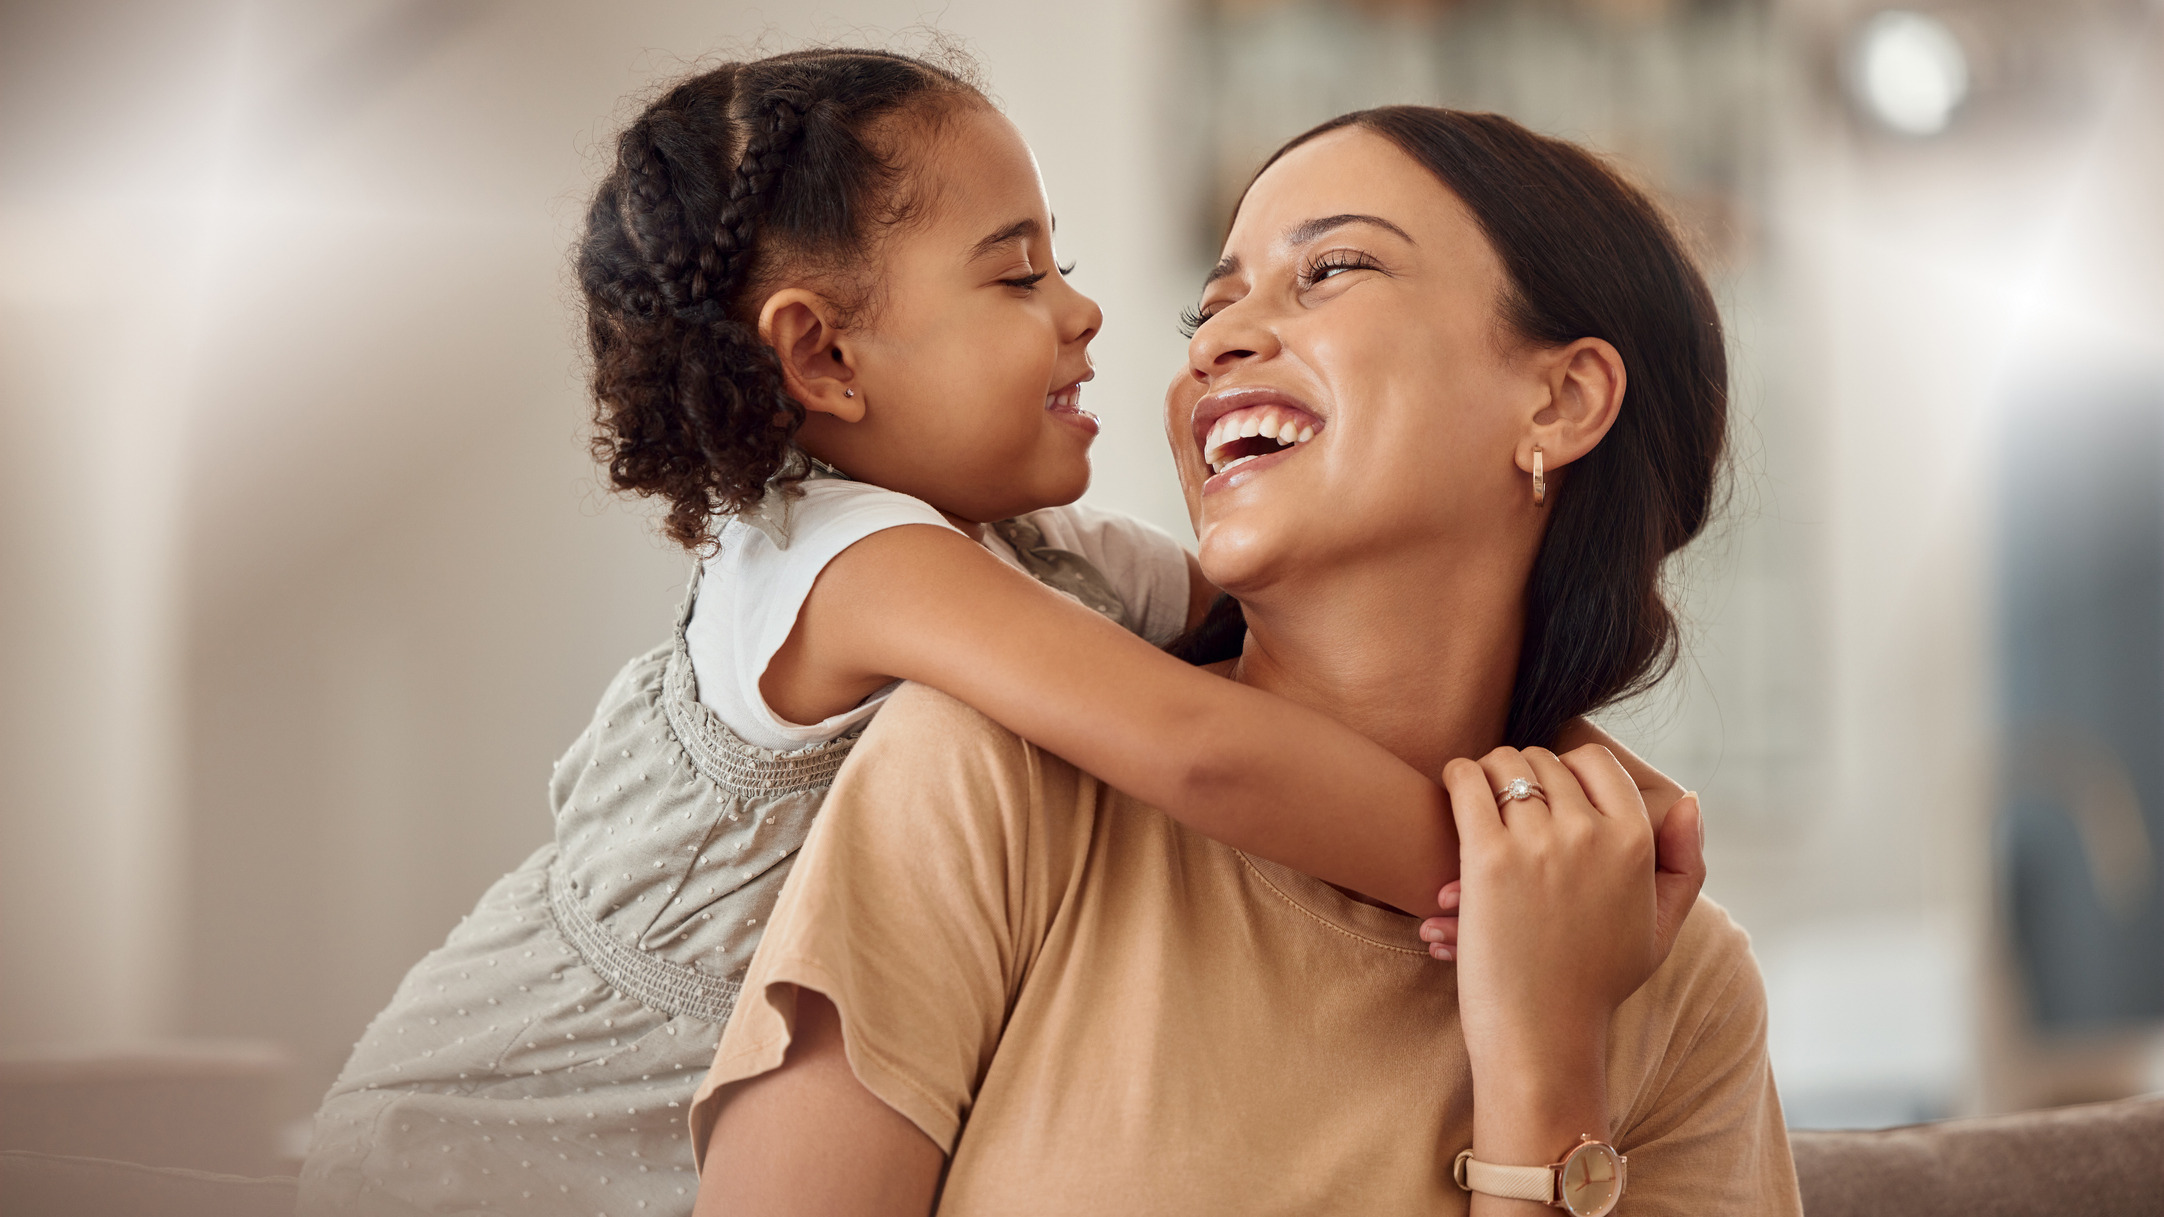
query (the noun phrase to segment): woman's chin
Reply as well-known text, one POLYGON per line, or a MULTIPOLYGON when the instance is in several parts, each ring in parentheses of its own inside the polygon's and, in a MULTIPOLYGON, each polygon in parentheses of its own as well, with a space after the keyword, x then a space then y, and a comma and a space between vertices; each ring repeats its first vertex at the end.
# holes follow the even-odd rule
POLYGON ((1212 520, 1206 508, 1202 526, 1198 531, 1198 561, 1209 582, 1237 598, 1271 581, 1269 572, 1283 567, 1283 530, 1269 528, 1251 512, 1241 513, 1238 519, 1212 520))

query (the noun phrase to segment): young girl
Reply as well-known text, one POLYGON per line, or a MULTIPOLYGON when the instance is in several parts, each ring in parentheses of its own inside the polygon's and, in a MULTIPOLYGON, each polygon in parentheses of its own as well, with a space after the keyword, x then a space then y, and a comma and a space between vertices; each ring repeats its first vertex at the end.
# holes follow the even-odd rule
MULTIPOLYGON (((1079 404, 1100 315, 1052 260, 1052 222, 1028 148, 979 91, 953 72, 897 54, 822 49, 721 67, 676 85, 633 122, 591 207, 579 252, 604 459, 618 488, 665 500, 669 535, 702 556, 671 642, 630 663, 551 781, 556 839, 492 888, 442 947, 418 964, 368 1031, 319 1112, 302 1186, 304 1212, 688 1213, 696 1183, 683 1119, 797 846, 858 733, 899 680, 925 681, 1210 836, 1405 909, 1428 910, 1457 867, 1450 815, 1436 784, 1338 722, 1186 665, 1156 649, 1201 618, 1214 593, 1172 538, 1134 520, 1071 505, 1086 487, 1096 420, 1079 404)), ((1226 469, 1313 437, 1290 413, 1266 405, 1217 421, 1211 459, 1226 469)))

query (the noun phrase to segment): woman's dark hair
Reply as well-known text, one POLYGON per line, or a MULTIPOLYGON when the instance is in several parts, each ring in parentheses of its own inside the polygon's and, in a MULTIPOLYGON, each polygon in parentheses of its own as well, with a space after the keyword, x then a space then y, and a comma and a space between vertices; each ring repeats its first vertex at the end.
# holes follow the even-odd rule
POLYGON ((712 538, 714 515, 756 505, 772 482, 797 476, 790 448, 804 409, 787 395, 777 358, 757 337, 755 309, 779 277, 802 269, 816 272, 846 314, 865 307, 878 238, 918 214, 904 154, 959 104, 989 104, 959 72, 904 55, 868 50, 819 48, 717 67, 676 84, 649 105, 617 140, 615 162, 595 193, 575 255, 591 350, 597 433, 592 446, 615 488, 666 501, 665 532, 693 550, 712 538))
MULTIPOLYGON (((1550 520, 1529 582, 1524 636, 1505 735, 1512 746, 1546 745, 1565 722, 1651 687, 1671 670, 1679 653, 1678 625, 1661 591, 1663 561, 1699 534, 1712 512, 1727 428, 1728 374, 1722 327, 1711 292, 1670 222, 1647 196, 1587 151, 1569 142, 1543 137, 1502 116, 1414 106, 1393 106, 1346 114, 1292 139, 1262 167, 1328 131, 1357 126, 1386 138, 1435 175, 1470 211, 1503 265, 1507 282, 1500 315, 1518 338, 1549 347, 1593 336, 1614 345, 1627 369, 1627 397, 1612 428, 1592 451, 1568 467, 1549 499, 1550 520)), ((1236 654, 1241 631, 1228 628, 1237 606, 1224 602, 1187 641, 1189 658, 1213 659, 1229 633, 1236 654)))

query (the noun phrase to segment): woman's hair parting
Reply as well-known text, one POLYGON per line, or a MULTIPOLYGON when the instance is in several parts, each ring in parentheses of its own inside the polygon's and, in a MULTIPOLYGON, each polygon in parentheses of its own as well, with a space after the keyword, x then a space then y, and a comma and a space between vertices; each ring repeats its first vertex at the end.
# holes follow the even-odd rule
MULTIPOLYGON (((1546 745, 1565 722, 1649 688, 1673 669, 1679 649, 1679 626, 1662 592, 1663 561, 1698 535, 1712 513, 1727 430, 1729 380, 1723 330, 1712 295, 1671 223, 1649 198, 1584 148, 1534 133, 1502 116, 1414 106, 1393 106, 1346 114, 1289 141, 1269 162, 1327 131, 1356 126, 1383 136, 1431 172, 1466 205, 1502 262, 1508 284, 1500 313, 1517 338, 1552 347, 1595 336, 1618 349, 1628 376, 1627 397, 1611 430, 1592 451, 1569 467, 1548 508, 1552 513, 1529 583, 1524 637, 1505 736, 1512 746, 1546 745)), ((1207 622, 1194 637, 1202 645, 1212 636, 1207 622)))
POLYGON ((771 483, 801 476, 790 452, 804 409, 787 395, 778 360, 757 336, 756 310, 770 287, 788 274, 811 274, 847 316, 867 308, 879 238, 916 214, 906 156, 956 104, 983 103, 983 95, 958 72, 910 56, 873 50, 817 49, 717 67, 673 85, 618 137, 614 162, 595 194, 575 256, 591 351, 597 432, 592 445, 616 489, 665 500, 665 533, 693 550, 712 538, 715 515, 755 506, 771 483))

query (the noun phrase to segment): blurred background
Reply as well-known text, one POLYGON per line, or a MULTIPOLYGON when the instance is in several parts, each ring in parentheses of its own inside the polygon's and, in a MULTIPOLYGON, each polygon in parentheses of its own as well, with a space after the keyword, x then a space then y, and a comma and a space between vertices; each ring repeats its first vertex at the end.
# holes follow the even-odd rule
POLYGON ((0 1141, 35 1140, 32 1087, 89 1071, 245 1074, 263 1116, 296 1130, 366 1022, 487 885, 550 834, 543 782, 614 670, 664 637, 688 564, 595 480, 565 252, 613 132, 646 93, 701 61, 825 41, 965 47, 1037 151, 1079 282, 1107 311, 1090 403, 1106 420, 1091 498, 1190 536, 1155 414, 1185 346, 1176 330, 1252 167, 1283 139, 1344 109, 1400 101, 1494 110, 1603 150, 1666 200, 1700 249, 1732 330, 1738 427, 1730 510, 1676 571, 1692 632, 1677 678, 1608 724, 1706 799, 1715 894, 1753 934, 1770 992, 1774 1061, 1793 1123, 1866 1126, 2164 1090, 2164 4, 2139 0, 1958 0, 1901 10, 1855 0, 1101 0, 1085 5, 992 0, 616 0, 9 0, 0 6, 0 1089, 0 1141))

